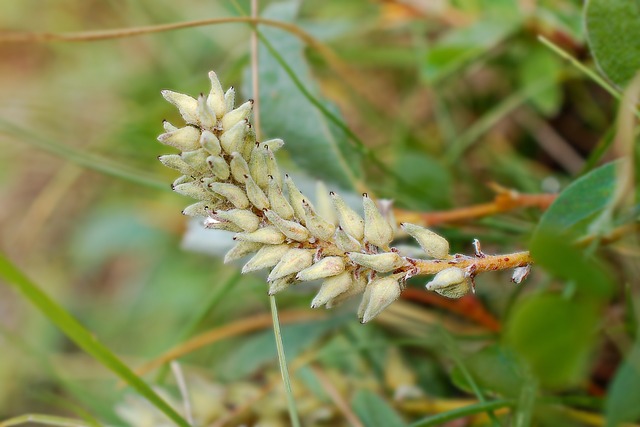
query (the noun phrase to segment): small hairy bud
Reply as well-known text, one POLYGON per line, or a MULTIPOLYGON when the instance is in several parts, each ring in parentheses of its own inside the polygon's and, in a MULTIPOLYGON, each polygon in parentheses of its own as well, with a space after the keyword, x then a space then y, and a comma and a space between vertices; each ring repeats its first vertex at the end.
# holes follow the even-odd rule
POLYGON ((205 201, 211 200, 211 194, 199 183, 192 182, 194 183, 186 183, 177 185, 173 187, 174 191, 182 195, 193 198, 198 200, 205 201))
POLYGON ((209 156, 206 160, 212 171, 215 177, 219 180, 223 181, 228 179, 230 175, 230 170, 229 166, 226 161, 226 160, 218 156, 209 156))
POLYGON ((208 202, 202 201, 190 205, 185 208, 182 212, 183 215, 195 217, 204 217, 208 215, 208 202))
POLYGON ((294 211, 292 207, 288 201, 284 196, 280 187, 277 182, 274 178, 270 176, 269 178, 268 191, 267 195, 271 209, 275 211, 279 216, 287 220, 293 219, 294 215, 294 211))
POLYGON ((375 254, 367 254, 356 252, 350 252, 346 254, 355 263, 379 272, 388 272, 403 266, 406 262, 403 257, 394 252, 375 254))
POLYGON ((337 275, 344 271, 345 267, 344 257, 330 256, 320 260, 311 266, 301 271, 297 274, 296 279, 300 281, 309 281, 337 275))
POLYGON ((302 194, 288 174, 286 174, 284 181, 287 189, 290 202, 296 216, 301 222, 304 226, 306 224, 305 217, 305 211, 303 206, 303 202, 305 199, 304 195, 302 194))
POLYGON ((202 126, 209 129, 215 127, 217 123, 217 118, 215 113, 207 103, 207 99, 202 93, 198 98, 198 105, 197 110, 200 122, 202 126))
POLYGON ((188 164, 184 161, 180 155, 174 154, 168 155, 162 155, 157 158, 164 166, 176 170, 185 175, 190 175, 194 174, 194 169, 188 164))
POLYGON ((205 178, 205 183, 207 183, 209 187, 214 193, 218 194, 226 199, 237 208, 242 209, 247 209, 250 205, 249 201, 243 190, 239 187, 233 184, 228 183, 210 182, 205 178))
POLYGON ((208 153, 202 149, 192 151, 182 152, 180 156, 193 170, 196 174, 200 175, 206 173, 208 169, 208 165, 207 161, 208 153))
POLYGON ((270 282, 269 286, 268 295, 274 295, 286 289, 292 285, 295 281, 295 274, 291 274, 291 275, 280 278, 270 282))
POLYGON ((305 215, 305 222, 306 226, 313 236, 324 241, 329 241, 335 232, 335 225, 318 216, 311 205, 305 200, 302 201, 305 215))
POLYGON ((464 270, 457 267, 451 267, 438 272, 431 281, 426 284, 426 289, 429 290, 434 291, 448 298, 459 298, 469 293, 471 289, 470 280, 464 270))
POLYGON ((231 153, 231 158, 230 165, 231 173, 235 181, 242 183, 245 183, 245 175, 249 175, 250 173, 248 165, 245 160, 239 152, 235 152, 231 153))
POLYGON ((344 252, 357 252, 362 249, 361 245, 357 240, 347 233, 339 226, 336 230, 334 234, 334 240, 337 247, 344 252))
POLYGON ((164 98, 172 104, 176 106, 186 123, 196 125, 200 124, 197 112, 197 101, 193 98, 187 95, 168 90, 164 90, 160 92, 164 98))
POLYGON ((274 154, 269 148, 269 147, 263 144, 265 155, 265 161, 267 169, 268 175, 273 177, 281 188, 282 184, 282 177, 274 154))
POLYGON ((243 231, 239 227, 232 223, 228 221, 222 220, 214 216, 206 217, 203 223, 205 228, 210 229, 221 230, 233 232, 238 232, 243 231))
POLYGON ((333 206, 333 202, 330 196, 330 192, 322 181, 317 181, 315 190, 316 196, 316 205, 318 214, 323 218, 337 226, 338 224, 338 218, 335 211, 333 206))
POLYGON ((310 237, 309 231, 303 226, 296 222, 283 219, 275 212, 271 210, 264 210, 265 215, 273 225, 289 239, 301 242, 307 241, 310 237))
POLYGON ((213 133, 208 130, 204 130, 201 135, 199 142, 201 147, 210 154, 217 156, 221 154, 221 148, 219 140, 213 133))
POLYGON ((171 132, 178 130, 178 128, 166 120, 163 120, 163 127, 166 133, 171 132))
POLYGON ((254 146, 253 150, 252 150, 250 159, 249 164, 250 175, 254 178, 256 182, 261 188, 265 188, 268 184, 268 177, 269 173, 267 169, 265 158, 265 153, 263 149, 258 146, 254 146))
POLYGON ((247 241, 266 244, 273 245, 277 245, 283 243, 285 239, 285 236, 273 226, 266 226, 259 229, 253 232, 244 232, 238 233, 234 236, 234 240, 247 241))
POLYGON ((249 125, 247 121, 242 121, 233 126, 232 128, 224 132, 220 137, 220 143, 222 148, 227 154, 231 154, 232 152, 236 151, 240 152, 244 144, 244 139, 246 134, 249 130, 249 125))
POLYGON ((239 122, 249 118, 251 114, 253 108, 254 100, 249 100, 235 109, 226 113, 222 118, 222 126, 224 130, 228 130, 239 122))
POLYGON ((162 134, 157 137, 158 141, 166 145, 172 146, 182 151, 192 151, 200 148, 199 140, 200 138, 200 131, 196 128, 192 126, 188 126, 162 134))
POLYGON ((313 261, 313 250, 301 249, 293 248, 295 249, 290 249, 284 254, 279 262, 271 271, 267 279, 269 282, 296 273, 310 266, 313 261))
POLYGON ((338 306, 347 300, 351 298, 364 292, 365 289, 368 282, 366 276, 363 274, 357 275, 353 273, 350 274, 351 280, 351 284, 349 288, 344 292, 340 294, 326 302, 326 308, 329 309, 338 306))
POLYGON ((207 103, 210 108, 214 111, 218 119, 222 118, 227 111, 224 93, 220 82, 215 72, 211 71, 209 73, 209 77, 211 84, 211 89, 209 94, 207 98, 207 103))
POLYGON ((311 303, 311 308, 317 308, 328 303, 329 301, 346 292, 347 292, 353 283, 351 272, 345 271, 344 272, 329 278, 324 281, 321 287, 311 303))
POLYGON ((403 223, 401 226, 405 232, 414 237, 426 254, 431 257, 437 259, 444 259, 448 257, 449 251, 449 243, 446 239, 431 231, 423 227, 408 223, 403 223))
POLYGON ((235 105, 235 89, 232 85, 225 93, 224 96, 226 111, 230 111, 234 109, 235 105))
POLYGON ((263 247, 263 244, 254 242, 240 241, 234 245, 234 247, 227 252, 224 258, 224 263, 226 264, 242 258, 257 251, 263 247))
POLYGON ((362 323, 367 323, 375 317, 394 301, 400 297, 401 289, 398 278, 394 275, 375 279, 367 284, 358 313, 362 323))
POLYGON ((339 223, 343 230, 357 240, 362 241, 364 237, 364 220, 352 209, 348 206, 340 196, 331 191, 330 195, 333 201, 333 204, 338 217, 339 223))
POLYGON ((245 175, 244 177, 245 181, 247 196, 251 202, 257 209, 262 210, 268 209, 270 207, 269 200, 260 187, 256 183, 250 175, 245 175))
POLYGON ((390 225, 380 212, 374 201, 365 193, 363 197, 364 217, 364 238, 369 242, 383 249, 387 249, 394 236, 394 231, 390 225))
POLYGON ((233 223, 242 229, 247 232, 252 232, 257 230, 259 226, 260 222, 260 218, 249 210, 241 209, 233 209, 228 211, 217 211, 216 216, 233 223))
POLYGON ((275 266, 289 250, 289 246, 285 244, 279 245, 265 245, 243 266, 242 273, 245 273, 259 270, 265 268, 269 268, 275 266))
POLYGON ((274 153, 284 146, 284 142, 282 139, 276 138, 277 139, 272 139, 262 142, 263 147, 267 147, 270 151, 274 152, 274 153))

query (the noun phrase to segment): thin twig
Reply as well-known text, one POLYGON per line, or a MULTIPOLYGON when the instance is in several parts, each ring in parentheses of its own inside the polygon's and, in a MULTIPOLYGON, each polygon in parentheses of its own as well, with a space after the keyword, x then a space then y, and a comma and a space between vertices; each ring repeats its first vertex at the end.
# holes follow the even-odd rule
POLYGON ((417 274, 422 275, 428 275, 435 274, 449 267, 457 267, 463 269, 472 268, 475 273, 508 269, 525 266, 534 263, 529 251, 524 251, 515 253, 496 255, 484 255, 484 257, 474 257, 458 254, 454 256, 451 260, 421 260, 419 259, 413 260, 418 271, 417 274))

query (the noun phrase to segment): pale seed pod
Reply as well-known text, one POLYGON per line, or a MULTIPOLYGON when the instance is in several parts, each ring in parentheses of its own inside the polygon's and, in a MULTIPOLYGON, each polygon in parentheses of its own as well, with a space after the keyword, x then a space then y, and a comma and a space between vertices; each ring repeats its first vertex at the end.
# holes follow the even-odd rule
POLYGON ((231 173, 235 181, 242 183, 245 183, 245 176, 250 174, 248 165, 247 163, 240 153, 234 151, 231 155, 230 167, 231 173))
POLYGON ((266 147, 274 153, 284 146, 284 142, 282 139, 276 138, 277 139, 272 139, 265 141, 264 140, 261 144, 266 147))
POLYGON ((256 133, 252 126, 250 125, 248 130, 241 144, 237 146, 237 151, 240 152, 245 159, 250 159, 253 150, 256 144, 256 133))
POLYGON ((224 96, 226 111, 232 111, 235 107, 235 88, 232 86, 226 91, 224 96))
POLYGON ((194 178, 190 176, 186 175, 181 175, 175 180, 174 181, 171 186, 172 190, 175 186, 182 184, 192 182, 194 182, 194 178))
POLYGON ((390 304, 399 298, 401 293, 401 289, 398 278, 394 275, 378 278, 371 281, 367 286, 365 293, 368 294, 365 306, 359 315, 362 323, 367 323, 375 317, 381 312, 390 304))
POLYGON ((462 268, 452 267, 439 271, 431 281, 426 284, 426 290, 434 291, 448 298, 459 298, 467 294, 471 290, 470 279, 462 268))
POLYGON ((260 146, 256 144, 252 150, 249 165, 250 174, 261 188, 266 188, 268 184, 268 172, 265 160, 265 155, 264 151, 260 146))
POLYGON ((236 233, 242 231, 242 229, 232 223, 228 221, 221 220, 212 216, 205 218, 203 224, 206 229, 222 230, 236 233))
POLYGON ((252 204, 259 210, 264 210, 270 207, 269 201, 267 197, 259 186, 258 186, 250 175, 244 175, 245 182, 247 195, 252 204))
POLYGON ((352 276, 349 271, 345 271, 335 276, 330 277, 324 281, 318 292, 311 303, 311 308, 317 308, 327 303, 331 300, 344 293, 353 285, 352 276))
POLYGON ((403 230, 416 239, 416 240, 427 255, 435 259, 445 259, 449 257, 449 243, 446 239, 431 231, 423 227, 409 223, 403 223, 401 226, 403 230))
POLYGON ((238 123, 230 129, 224 132, 219 138, 222 149, 228 154, 232 153, 234 151, 241 151, 237 148, 242 146, 244 141, 245 136, 249 129, 249 125, 247 121, 243 121, 238 123))
POLYGON ((296 222, 283 219, 278 214, 271 210, 265 210, 264 212, 266 216, 273 225, 289 239, 301 242, 307 241, 310 237, 309 231, 303 226, 296 222))
POLYGON ((334 192, 330 192, 334 207, 338 217, 339 223, 343 230, 357 240, 362 241, 364 237, 364 220, 352 209, 347 205, 341 197, 334 192))
POLYGON ((346 255, 355 263, 379 272, 389 272, 405 265, 406 261, 401 256, 394 252, 374 254, 367 254, 356 252, 350 252, 346 255))
POLYGON ((219 180, 224 181, 228 179, 230 175, 230 171, 229 166, 226 161, 222 158, 218 156, 207 156, 207 161, 215 177, 219 180))
POLYGON ((368 282, 367 278, 365 274, 361 274, 357 275, 352 271, 351 276, 352 283, 350 287, 344 292, 333 298, 326 303, 326 308, 329 309, 333 308, 341 304, 347 300, 351 298, 364 292, 365 289, 368 282))
POLYGON ((182 210, 182 214, 186 216, 197 217, 204 217, 209 214, 208 207, 209 203, 205 201, 201 201, 190 205, 186 207, 186 208, 182 210))
POLYGON ((162 124, 163 124, 164 131, 168 133, 171 132, 178 130, 178 127, 175 126, 166 120, 163 120, 162 124))
POLYGON ((307 228, 313 236, 323 241, 329 241, 334 234, 336 229, 335 225, 325 220, 316 214, 311 205, 305 200, 302 201, 305 214, 305 223, 307 228))
POLYGON ((259 227, 260 221, 261 221, 259 217, 249 210, 239 209, 234 209, 227 211, 216 211, 216 215, 221 218, 225 220, 229 221, 240 227, 243 231, 250 232, 256 231, 259 227))
POLYGON ((185 175, 193 175, 195 172, 193 168, 184 161, 180 155, 174 154, 168 155, 162 155, 157 158, 163 165, 172 169, 176 170, 185 175))
POLYGON ((210 182, 207 178, 204 181, 214 193, 218 194, 226 199, 237 208, 242 209, 247 209, 250 205, 249 201, 243 190, 237 186, 233 184, 228 183, 210 182))
POLYGON ((329 195, 330 193, 325 185, 322 181, 316 181, 316 201, 317 211, 320 216, 326 220, 334 224, 334 225, 338 225, 338 218, 334 209, 332 200, 329 195))
POLYGON ((285 236, 276 228, 272 226, 266 226, 259 229, 253 232, 242 232, 235 235, 234 238, 236 240, 243 241, 247 241, 266 244, 271 245, 278 245, 284 242, 285 236))
POLYGON ((182 151, 192 151, 200 148, 199 140, 200 136, 200 131, 196 128, 192 126, 185 126, 185 127, 159 135, 157 140, 162 143, 176 148, 182 151))
POLYGON ((168 90, 162 90, 161 93, 166 100, 177 107, 181 115, 186 123, 195 125, 199 125, 199 120, 197 112, 197 101, 190 96, 168 90))
POLYGON ((291 274, 291 275, 277 279, 269 283, 268 295, 272 296, 290 287, 295 281, 295 274, 291 274))
POLYGON ((290 249, 289 245, 285 244, 279 245, 265 245, 242 267, 242 274, 255 271, 265 268, 270 268, 276 265, 290 249))
POLYGON ((229 129, 239 122, 243 120, 248 119, 251 114, 253 108, 254 100, 249 100, 235 109, 227 112, 222 118, 222 127, 225 131, 229 129))
POLYGON ((235 246, 227 252, 224 258, 224 263, 226 264, 242 258, 248 255, 260 250, 264 245, 260 243, 243 241, 240 241, 235 244, 235 246))
POLYGON ((267 279, 270 282, 298 272, 310 266, 313 261, 313 254, 314 250, 302 249, 293 248, 295 249, 290 249, 284 254, 279 262, 271 271, 267 279))
POLYGON ((216 113, 213 111, 207 103, 206 97, 202 93, 198 98, 198 115, 200 123, 203 127, 211 129, 215 127, 217 123, 216 113))
POLYGON ((379 211, 375 202, 364 192, 363 198, 364 216, 364 237, 368 242, 385 250, 388 250, 389 244, 393 240, 394 234, 393 229, 379 211))
POLYGON ((202 174, 206 173, 208 169, 208 165, 207 161, 208 153, 202 149, 197 149, 199 150, 181 152, 180 157, 190 166, 192 167, 196 174, 202 174))
POLYGON ((200 183, 193 182, 189 183, 185 183, 173 187, 174 191, 182 195, 203 201, 207 201, 211 200, 211 193, 206 190, 200 183))
POLYGON ((276 181, 273 177, 269 176, 269 182, 268 187, 267 194, 272 211, 273 210, 281 217, 287 220, 291 220, 294 216, 294 211, 288 201, 284 196, 280 187, 276 181))
POLYGON ((208 130, 204 130, 201 135, 199 142, 201 147, 210 154, 217 156, 221 154, 221 148, 220 143, 217 137, 213 133, 208 130))
POLYGON ((329 257, 325 257, 315 263, 311 266, 301 271, 297 274, 296 279, 300 281, 308 281, 320 279, 337 275, 344 271, 345 267, 344 257, 330 256, 329 257))
POLYGON ((350 235, 345 232, 339 225, 335 232, 334 236, 334 240, 337 247, 344 252, 356 252, 362 250, 361 244, 350 235))
POLYGON ((263 148, 265 153, 265 161, 267 169, 268 175, 272 176, 277 182, 278 186, 282 187, 282 177, 274 153, 270 150, 268 146, 263 144, 263 148))
POLYGON ((226 104, 222 87, 220 82, 215 72, 211 71, 209 73, 209 77, 211 84, 211 89, 209 94, 207 98, 207 103, 210 108, 214 111, 218 119, 222 118, 226 112, 226 104))
MULTIPOLYGON (((296 217, 304 226, 306 223, 305 216, 305 212, 303 204, 305 198, 288 174, 285 174, 285 183, 287 190, 290 203, 294 211, 296 217)), ((307 202, 310 206, 312 205, 308 202, 307 202)))

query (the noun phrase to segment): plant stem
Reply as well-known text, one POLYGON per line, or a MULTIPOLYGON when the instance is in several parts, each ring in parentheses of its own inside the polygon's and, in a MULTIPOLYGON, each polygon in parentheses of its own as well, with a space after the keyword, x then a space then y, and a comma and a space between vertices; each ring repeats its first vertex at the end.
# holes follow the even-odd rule
POLYGON ((502 270, 525 266, 534 263, 529 251, 523 251, 508 254, 492 255, 486 255, 483 257, 473 257, 457 254, 450 261, 442 260, 429 260, 413 259, 414 263, 419 275, 430 275, 435 274, 449 267, 457 267, 463 269, 474 266, 474 272, 478 273, 490 271, 502 270))

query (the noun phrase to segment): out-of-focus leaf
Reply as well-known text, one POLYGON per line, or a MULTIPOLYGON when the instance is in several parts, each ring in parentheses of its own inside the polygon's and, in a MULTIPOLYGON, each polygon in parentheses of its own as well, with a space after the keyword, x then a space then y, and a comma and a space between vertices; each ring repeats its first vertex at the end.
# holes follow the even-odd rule
POLYGON ((540 380, 541 384, 552 388, 565 389, 571 387, 581 380, 584 375, 590 349, 594 339, 599 318, 596 306, 592 301, 583 299, 573 301, 565 299, 559 295, 542 294, 526 299, 514 308, 513 314, 507 322, 503 338, 506 345, 517 352, 522 359, 528 363, 534 376, 540 380))
POLYGON ((543 115, 550 116, 557 112, 562 100, 562 91, 560 87, 557 83, 560 75, 561 65, 557 57, 552 54, 549 50, 541 47, 527 49, 526 55, 522 60, 519 71, 521 84, 528 87, 534 86, 538 86, 541 80, 550 81, 552 84, 545 85, 538 91, 530 95, 530 101, 543 115))
POLYGON ((371 391, 365 390, 360 390, 353 399, 352 406, 362 423, 368 427, 402 427, 407 425, 394 410, 389 406, 387 402, 371 391))
POLYGON ((615 427, 620 425, 625 422, 637 422, 640 418, 640 406, 638 403, 638 396, 640 396, 640 340, 636 340, 635 344, 627 356, 625 361, 617 371, 613 380, 609 387, 605 408, 607 427, 615 427))
MULTIPOLYGON (((326 181, 337 183, 346 188, 353 188, 353 183, 361 173, 358 154, 343 133, 334 125, 314 106, 303 95, 280 64, 262 45, 259 50, 259 73, 262 129, 265 137, 281 138, 285 141, 287 151, 301 168, 326 181)), ((261 28, 262 33, 281 56, 309 92, 335 114, 339 115, 336 106, 321 97, 305 57, 302 43, 290 34, 276 28, 261 28)), ((282 2, 270 5, 264 12, 264 18, 292 22, 297 14, 298 2, 282 2)), ((245 96, 251 97, 250 70, 246 72, 245 96)))
MULTIPOLYGON (((505 396, 516 397, 522 386, 524 379, 520 370, 519 362, 511 350, 499 345, 492 345, 472 355, 464 361, 467 368, 480 387, 484 390, 495 392, 505 396)), ((452 372, 452 380, 459 387, 471 393, 472 389, 457 366, 452 372)))
POLYGON ((413 188, 405 188, 399 185, 395 191, 403 195, 402 200, 412 201, 413 205, 407 207, 418 209, 432 209, 434 208, 443 209, 451 206, 451 177, 449 171, 439 163, 425 153, 408 150, 397 157, 395 169, 396 173, 406 181, 415 184, 413 188), (420 192, 416 192, 414 188, 420 189, 420 192))
POLYGON ((427 82, 433 83, 455 72, 474 59, 482 55, 509 36, 518 26, 518 20, 488 20, 483 19, 467 28, 453 30, 443 37, 427 51, 423 64, 422 75, 427 82))
POLYGON ((599 68, 605 76, 618 86, 624 86, 640 69, 640 12, 640 0, 588 0, 585 4, 585 21, 589 46, 599 68))

